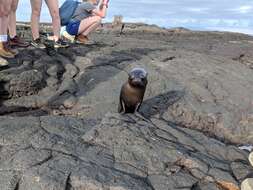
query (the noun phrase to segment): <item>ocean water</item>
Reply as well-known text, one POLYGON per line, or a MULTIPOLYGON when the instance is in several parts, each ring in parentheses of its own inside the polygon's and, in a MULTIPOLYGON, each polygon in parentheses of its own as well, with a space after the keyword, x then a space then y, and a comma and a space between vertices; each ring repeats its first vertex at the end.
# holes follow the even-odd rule
MULTIPOLYGON (((141 22, 151 24, 155 24, 159 26, 168 28, 175 27, 184 27, 195 30, 208 30, 229 31, 246 33, 253 35, 253 0, 175 0, 110 0, 107 17, 104 21, 112 21, 114 15, 122 15, 125 22, 141 22)), ((20 0, 17 15, 17 20, 22 21, 29 21, 31 12, 30 4, 30 0, 20 0)), ((46 22, 52 21, 44 2, 41 17, 41 21, 46 22)), ((65 0, 59 0, 61 5, 65 0)))

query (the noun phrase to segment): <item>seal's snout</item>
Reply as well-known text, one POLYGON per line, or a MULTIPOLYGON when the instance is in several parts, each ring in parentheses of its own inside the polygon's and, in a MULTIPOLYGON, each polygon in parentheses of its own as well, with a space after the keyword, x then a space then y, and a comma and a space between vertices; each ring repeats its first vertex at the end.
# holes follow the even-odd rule
POLYGON ((140 78, 135 78, 131 81, 134 83, 141 83, 142 81, 142 79, 140 78))
POLYGON ((139 87, 144 86, 146 85, 144 84, 142 79, 140 78, 135 78, 131 80, 130 83, 132 86, 141 86, 139 87))

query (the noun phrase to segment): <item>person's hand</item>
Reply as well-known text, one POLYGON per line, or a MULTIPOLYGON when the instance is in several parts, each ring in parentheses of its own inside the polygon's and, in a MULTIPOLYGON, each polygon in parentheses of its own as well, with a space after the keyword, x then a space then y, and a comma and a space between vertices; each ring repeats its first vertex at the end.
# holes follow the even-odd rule
POLYGON ((103 6, 107 6, 105 7, 108 8, 108 4, 109 0, 102 0, 102 2, 99 7, 100 10, 103 9, 103 6))
POLYGON ((103 0, 103 4, 108 5, 109 1, 110 0, 103 0))

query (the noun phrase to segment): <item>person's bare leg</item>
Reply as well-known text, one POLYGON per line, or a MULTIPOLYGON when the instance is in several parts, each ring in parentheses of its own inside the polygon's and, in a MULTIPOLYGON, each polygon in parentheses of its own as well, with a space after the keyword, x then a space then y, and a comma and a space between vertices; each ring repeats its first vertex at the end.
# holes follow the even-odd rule
POLYGON ((82 34, 82 35, 86 36, 91 32, 93 31, 100 25, 101 21, 101 17, 97 16, 93 16, 89 17, 81 21, 79 28, 78 34, 82 34))
POLYGON ((9 17, 8 28, 10 40, 9 38, 9 45, 12 47, 26 47, 30 45, 17 36, 16 25, 16 11, 18 6, 19 0, 12 0, 11 11, 9 17))
POLYGON ((39 28, 40 16, 42 4, 42 0, 30 0, 31 4, 32 11, 31 20, 31 27, 33 40, 35 40, 39 38, 40 37, 39 34, 39 28))
POLYGON ((7 35, 8 25, 8 16, 10 12, 11 1, 7 0, 9 1, 4 0, 0 0, 0 19, 1 17, 0 26, 0 35, 7 35))
POLYGON ((9 34, 10 38, 13 38, 17 35, 16 30, 16 12, 19 0, 12 0, 11 11, 10 15, 9 16, 9 21, 8 26, 9 34))
POLYGON ((5 1, 7 0, 0 0, 0 56, 7 58, 13 58, 16 54, 16 53, 11 51, 11 50, 8 46, 7 40, 8 40, 7 36, 8 24, 8 17, 10 13, 11 9, 11 5, 12 1, 11 0, 5 1))
POLYGON ((60 32, 61 26, 60 22, 59 9, 59 5, 58 0, 46 0, 47 5, 49 9, 50 14, 52 19, 53 32, 54 36, 53 37, 56 42, 60 37, 60 32))
POLYGON ((8 17, 7 16, 3 16, 1 17, 0 18, 0 35, 7 35, 8 23, 8 17))
POLYGON ((96 22, 94 23, 87 28, 82 34, 84 36, 88 36, 89 33, 96 30, 100 25, 102 23, 98 22, 96 22))

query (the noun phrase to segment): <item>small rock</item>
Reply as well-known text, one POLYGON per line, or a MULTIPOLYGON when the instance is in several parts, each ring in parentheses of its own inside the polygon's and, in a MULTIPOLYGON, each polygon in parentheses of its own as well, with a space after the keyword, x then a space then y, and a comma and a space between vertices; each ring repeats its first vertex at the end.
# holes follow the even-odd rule
POLYGON ((238 186, 230 182, 224 181, 218 181, 217 183, 219 187, 223 188, 221 189, 232 190, 240 190, 238 186))
POLYGON ((77 102, 77 98, 73 96, 70 97, 63 102, 64 107, 68 109, 69 109, 73 108, 76 104, 77 102))
POLYGON ((248 164, 243 162, 237 161, 235 161, 231 163, 230 166, 234 176, 238 181, 240 181, 246 178, 252 171, 248 164))
POLYGON ((241 190, 252 190, 253 188, 253 178, 248 178, 244 180, 241 185, 241 190))
POLYGON ((91 130, 85 134, 82 138, 83 141, 87 143, 93 143, 91 142, 95 140, 95 139, 99 134, 99 132, 95 129, 93 130, 91 130))
POLYGON ((47 82, 47 86, 53 87, 57 85, 58 81, 57 79, 53 77, 49 77, 46 82, 47 82))
POLYGON ((252 166, 253 166, 253 152, 251 152, 249 156, 249 161, 252 166))
POLYGON ((47 71, 47 74, 50 76, 57 77, 58 68, 57 65, 55 65, 51 66, 47 71))
POLYGON ((64 77, 65 79, 69 78, 73 78, 78 72, 77 68, 73 65, 71 64, 66 64, 65 67, 66 72, 64 73, 64 77))
POLYGON ((35 175, 34 179, 37 183, 38 182, 40 181, 40 177, 36 176, 35 175))
POLYGON ((31 61, 25 61, 27 60, 23 61, 23 65, 25 66, 29 66, 31 63, 31 61))

